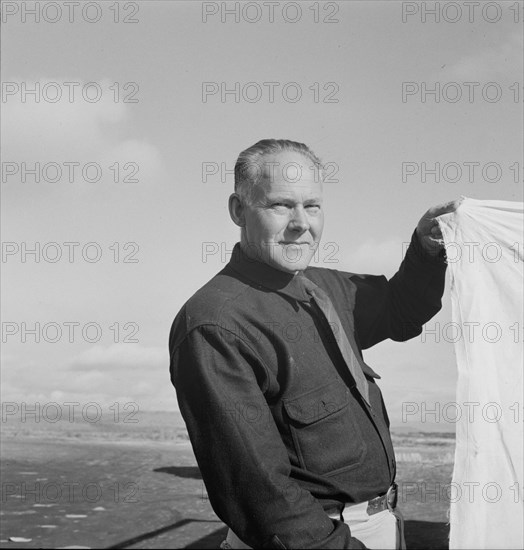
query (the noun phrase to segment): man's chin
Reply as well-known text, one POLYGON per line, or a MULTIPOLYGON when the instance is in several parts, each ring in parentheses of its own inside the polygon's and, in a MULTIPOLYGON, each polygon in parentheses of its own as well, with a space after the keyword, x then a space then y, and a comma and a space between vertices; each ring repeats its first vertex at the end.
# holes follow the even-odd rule
POLYGON ((280 270, 289 273, 294 273, 305 270, 308 266, 312 258, 312 255, 309 250, 303 250, 306 247, 289 245, 287 246, 280 246, 273 249, 273 254, 270 260, 271 265, 280 270))
POLYGON ((306 260, 302 259, 296 262, 286 261, 272 261, 271 263, 272 267, 285 272, 292 274, 296 273, 298 271, 302 271, 306 269, 309 265, 309 261, 304 261, 306 260))

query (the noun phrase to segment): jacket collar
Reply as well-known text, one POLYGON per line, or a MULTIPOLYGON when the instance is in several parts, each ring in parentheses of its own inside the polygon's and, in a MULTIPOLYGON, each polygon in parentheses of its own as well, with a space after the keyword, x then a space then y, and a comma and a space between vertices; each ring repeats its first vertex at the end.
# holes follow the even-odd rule
POLYGON ((263 262, 249 258, 240 248, 240 243, 237 243, 234 247, 228 267, 244 278, 248 279, 252 283, 256 286, 274 291, 301 302, 309 302, 311 298, 301 280, 303 276, 303 271, 296 274, 288 273, 277 269, 263 262))

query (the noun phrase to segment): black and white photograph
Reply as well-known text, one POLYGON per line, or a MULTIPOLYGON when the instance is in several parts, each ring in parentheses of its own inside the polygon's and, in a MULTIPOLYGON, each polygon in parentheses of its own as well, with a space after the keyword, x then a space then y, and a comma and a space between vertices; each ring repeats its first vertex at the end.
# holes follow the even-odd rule
POLYGON ((524 1, 278 0, 0 0, 1 342, 0 399, 0 549, 117 549, 373 549, 418 550, 523 549, 524 541, 524 1))

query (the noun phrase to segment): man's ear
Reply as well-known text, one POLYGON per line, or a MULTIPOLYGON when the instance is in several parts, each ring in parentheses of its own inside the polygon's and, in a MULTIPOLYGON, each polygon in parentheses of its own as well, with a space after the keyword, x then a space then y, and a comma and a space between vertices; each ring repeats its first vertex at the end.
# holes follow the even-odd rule
POLYGON ((236 225, 240 227, 244 227, 245 223, 244 206, 238 194, 234 192, 229 198, 228 206, 231 218, 236 225))

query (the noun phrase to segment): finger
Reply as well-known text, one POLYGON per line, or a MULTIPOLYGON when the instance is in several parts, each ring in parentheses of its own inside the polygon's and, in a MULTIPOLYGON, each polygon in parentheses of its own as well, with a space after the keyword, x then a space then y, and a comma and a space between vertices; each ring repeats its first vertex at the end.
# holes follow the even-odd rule
POLYGON ((428 237, 428 240, 435 245, 443 246, 445 244, 443 239, 442 238, 438 238, 428 237))
POLYGON ((456 211, 457 209, 463 201, 465 197, 461 197, 461 198, 436 206, 432 208, 428 211, 432 217, 437 217, 449 213, 456 211))

